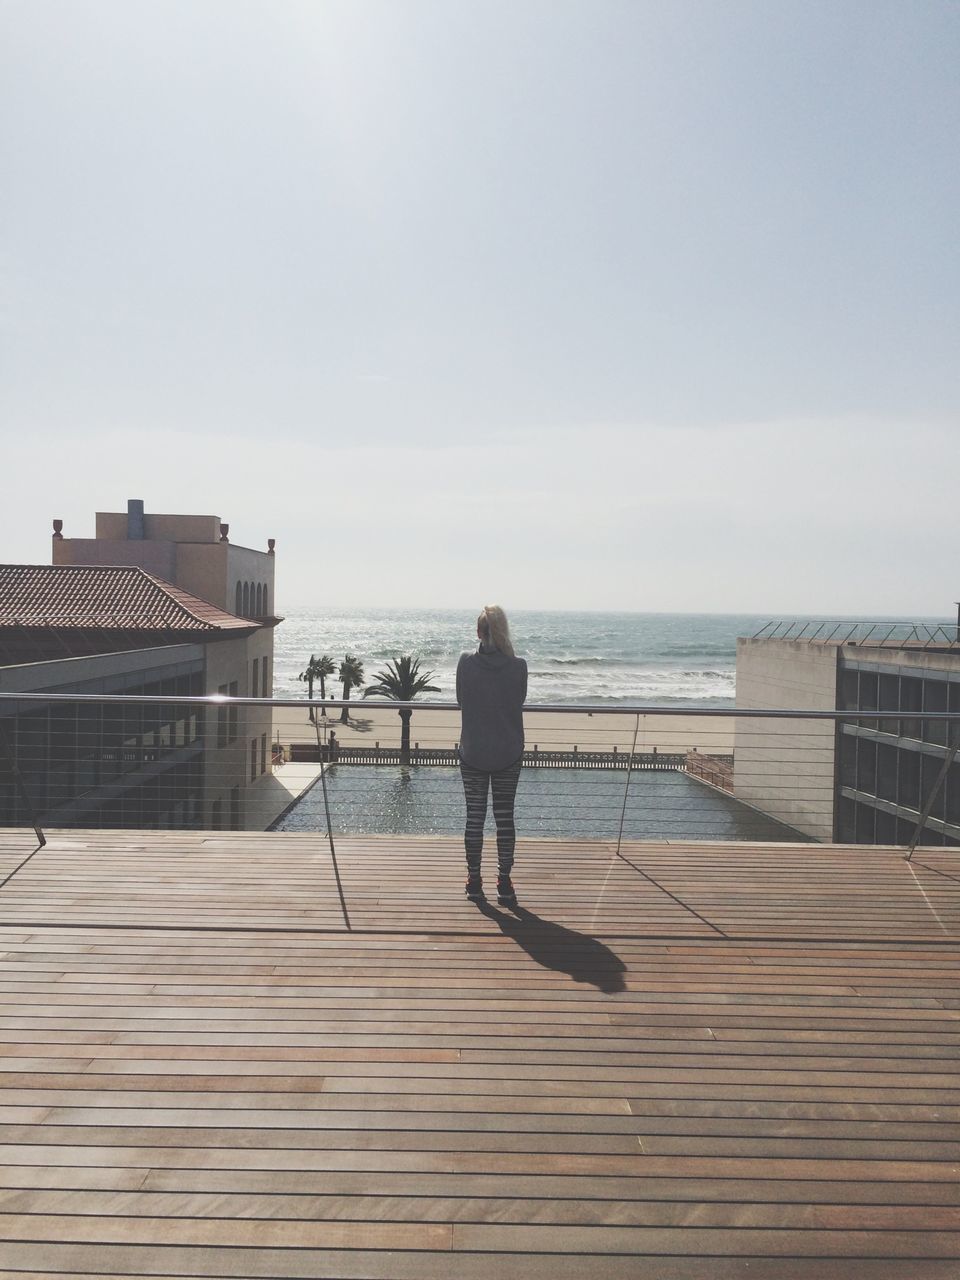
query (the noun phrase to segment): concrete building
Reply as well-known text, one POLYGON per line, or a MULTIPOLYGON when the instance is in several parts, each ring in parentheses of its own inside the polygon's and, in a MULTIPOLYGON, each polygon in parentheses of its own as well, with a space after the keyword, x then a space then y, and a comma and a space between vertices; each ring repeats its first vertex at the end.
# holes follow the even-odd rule
MULTIPOLYGON (((737 708, 777 708, 802 710, 891 711, 891 719, 863 723, 852 717, 839 723, 796 720, 738 720, 735 739, 734 795, 818 840, 845 843, 909 844, 944 767, 949 747, 960 730, 960 646, 949 630, 933 627, 925 637, 913 625, 900 640, 891 637, 892 628, 838 641, 785 636, 739 639, 737 653, 737 708), (957 712, 957 725, 912 719, 910 712, 957 712)), ((920 837, 920 844, 960 845, 960 762, 948 768, 920 837)))
MULTIPOLYGON (((274 628, 281 620, 275 612, 275 541, 269 538, 266 552, 229 542, 229 525, 215 515, 146 513, 142 499, 129 499, 126 512, 97 512, 94 538, 64 537, 61 520, 54 520, 52 559, 53 565, 135 565, 236 617, 257 621, 247 640, 243 654, 232 646, 209 647, 205 667, 206 692, 233 696, 272 697, 274 668, 274 628)), ((267 756, 273 724, 270 709, 260 712, 246 711, 248 785, 252 785, 266 734, 267 756)), ((213 799, 212 824, 236 826, 237 796, 232 785, 229 795, 213 799), (221 821, 221 810, 232 815, 228 824, 221 821)), ((215 754, 210 757, 210 770, 219 769, 222 759, 215 754)), ((215 753, 223 750, 221 733, 209 749, 215 753)), ((241 813, 253 813, 253 808, 240 802, 241 813)))
MULTIPOLYGON (((257 828, 269 807, 258 800, 270 770, 271 708, 220 708, 208 715, 175 704, 178 697, 215 694, 266 699, 272 692, 274 555, 229 545, 226 527, 215 517, 145 517, 133 502, 122 527, 115 516, 97 516, 97 539, 64 539, 55 521, 54 566, 0 566, 0 692, 117 693, 171 698, 170 704, 121 709, 83 704, 0 703, 0 726, 7 751, 19 767, 30 800, 45 823, 54 826, 257 828), (168 581, 154 571, 160 566, 176 574, 180 583, 168 581), (201 584, 208 595, 198 597, 183 583, 201 584), (227 605, 239 599, 244 612, 237 616, 227 605)), ((0 760, 0 823, 23 823, 27 817, 22 789, 0 760)))

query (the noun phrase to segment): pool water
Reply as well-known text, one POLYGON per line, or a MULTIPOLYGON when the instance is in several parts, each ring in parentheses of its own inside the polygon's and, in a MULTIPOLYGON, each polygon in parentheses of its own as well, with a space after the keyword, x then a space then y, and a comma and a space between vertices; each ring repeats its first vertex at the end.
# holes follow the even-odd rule
MULTIPOLYGON (((630 774, 625 808, 626 771, 526 768, 522 772, 515 805, 518 836, 616 839, 623 813, 623 837, 634 839, 793 841, 806 839, 795 831, 678 771, 640 771, 630 774)), ((439 766, 386 766, 364 767, 342 765, 329 767, 324 778, 334 834, 396 833, 460 834, 464 823, 463 791, 458 769, 439 766)), ((277 825, 280 831, 326 830, 323 787, 319 781, 277 825)), ((488 805, 487 828, 493 830, 492 814, 488 805)))

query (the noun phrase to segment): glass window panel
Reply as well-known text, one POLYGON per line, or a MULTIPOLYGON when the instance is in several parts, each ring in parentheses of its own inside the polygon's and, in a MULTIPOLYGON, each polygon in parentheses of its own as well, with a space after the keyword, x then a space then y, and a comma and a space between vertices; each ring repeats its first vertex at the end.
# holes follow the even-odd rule
MULTIPOLYGON (((239 708, 235 706, 230 706, 228 719, 229 735, 229 741, 232 742, 236 740, 239 735, 239 708)), ((234 698, 239 696, 238 687, 238 681, 231 681, 229 685, 229 697, 234 698)))
POLYGON ((856 789, 857 781, 856 763, 857 759, 857 738, 852 734, 842 734, 840 744, 840 785, 856 789))
POLYGON ((878 710, 878 676, 874 673, 860 671, 859 707, 864 710, 878 710))
POLYGON ((945 804, 944 790, 942 786, 934 793, 943 765, 942 757, 927 755, 922 755, 921 760, 921 807, 925 807, 933 795, 933 804, 930 812, 931 816, 940 819, 944 818, 945 804))
POLYGON ((860 844, 871 844, 875 842, 875 833, 876 811, 871 806, 861 803, 856 803, 856 842, 860 844))
POLYGON ((945 820, 953 824, 960 825, 960 762, 952 764, 945 781, 945 820))
MULTIPOLYGON (((901 710, 909 712, 918 712, 922 710, 923 704, 923 684, 921 679, 909 676, 903 676, 901 680, 900 696, 901 700, 901 710)), ((901 722, 901 735, 917 740, 921 738, 921 721, 914 719, 906 719, 901 722)))
MULTIPOLYGON (((879 677, 879 710, 899 710, 899 676, 887 673, 881 673, 879 677)), ((892 734, 899 734, 899 722, 896 718, 881 721, 878 726, 881 731, 892 734)))
POLYGON ((898 803, 903 806, 920 811, 920 803, 921 755, 915 751, 901 751, 899 762, 899 794, 898 803))
POLYGON ((915 829, 915 823, 903 818, 899 818, 897 826, 897 844, 901 846, 907 846, 911 843, 915 829))
MULTIPOLYGON (((930 712, 944 712, 948 710, 948 690, 946 681, 928 678, 924 678, 923 686, 924 710, 930 712)), ((923 728, 923 736, 924 740, 932 743, 943 744, 947 743, 947 726, 945 722, 934 722, 926 721, 923 728)))
POLYGON ((841 797, 839 802, 838 815, 838 839, 840 843, 849 844, 856 843, 856 804, 846 797, 841 797))
POLYGON ((867 739, 860 739, 859 743, 857 773, 857 789, 872 795, 876 794, 876 743, 867 739))
POLYGON ((897 796, 897 779, 898 753, 895 747, 884 743, 878 745, 877 756, 877 796, 895 803, 897 796))
MULTIPOLYGON (((217 747, 220 748, 227 746, 229 722, 228 707, 224 705, 219 705, 217 709, 217 747)), ((218 686, 218 693, 222 696, 228 696, 229 687, 226 683, 218 686)))
POLYGON ((876 814, 875 843, 880 844, 896 844, 898 831, 897 819, 894 815, 878 809, 876 814))
POLYGON ((840 701, 838 709, 843 710, 856 709, 858 705, 859 673, 856 669, 845 669, 841 672, 839 693, 840 701))

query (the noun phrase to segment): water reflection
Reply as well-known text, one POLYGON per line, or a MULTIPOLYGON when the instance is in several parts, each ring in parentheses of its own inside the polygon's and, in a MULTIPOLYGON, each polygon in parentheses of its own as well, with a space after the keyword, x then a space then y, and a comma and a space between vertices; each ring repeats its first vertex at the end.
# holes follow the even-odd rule
MULTIPOLYGON (((463 794, 458 769, 439 766, 337 766, 330 767, 326 776, 334 833, 461 834, 464 820, 463 794)), ((728 796, 711 789, 678 771, 639 772, 632 774, 624 824, 624 837, 635 839, 798 841, 797 833, 728 796)), ((519 836, 615 839, 619 828, 626 778, 625 772, 527 767, 522 771, 516 810, 519 836)), ((325 830, 322 792, 319 786, 305 796, 283 820, 280 831, 325 830)), ((488 831, 494 829, 488 812, 488 831)))

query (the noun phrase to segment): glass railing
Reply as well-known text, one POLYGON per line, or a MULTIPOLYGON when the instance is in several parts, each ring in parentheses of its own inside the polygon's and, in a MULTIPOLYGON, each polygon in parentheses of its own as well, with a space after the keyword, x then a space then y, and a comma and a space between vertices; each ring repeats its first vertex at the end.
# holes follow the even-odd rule
MULTIPOLYGON (((464 796, 458 763, 459 710, 455 704, 213 697, 176 699, 114 695, 0 694, 0 825, 37 829, 90 828, 313 831, 335 836, 370 834, 463 834, 464 796)), ((960 717, 945 713, 759 710, 529 704, 524 711, 526 746, 515 806, 519 838, 549 837, 577 841, 673 841, 820 842, 891 845, 960 844, 960 717)))

